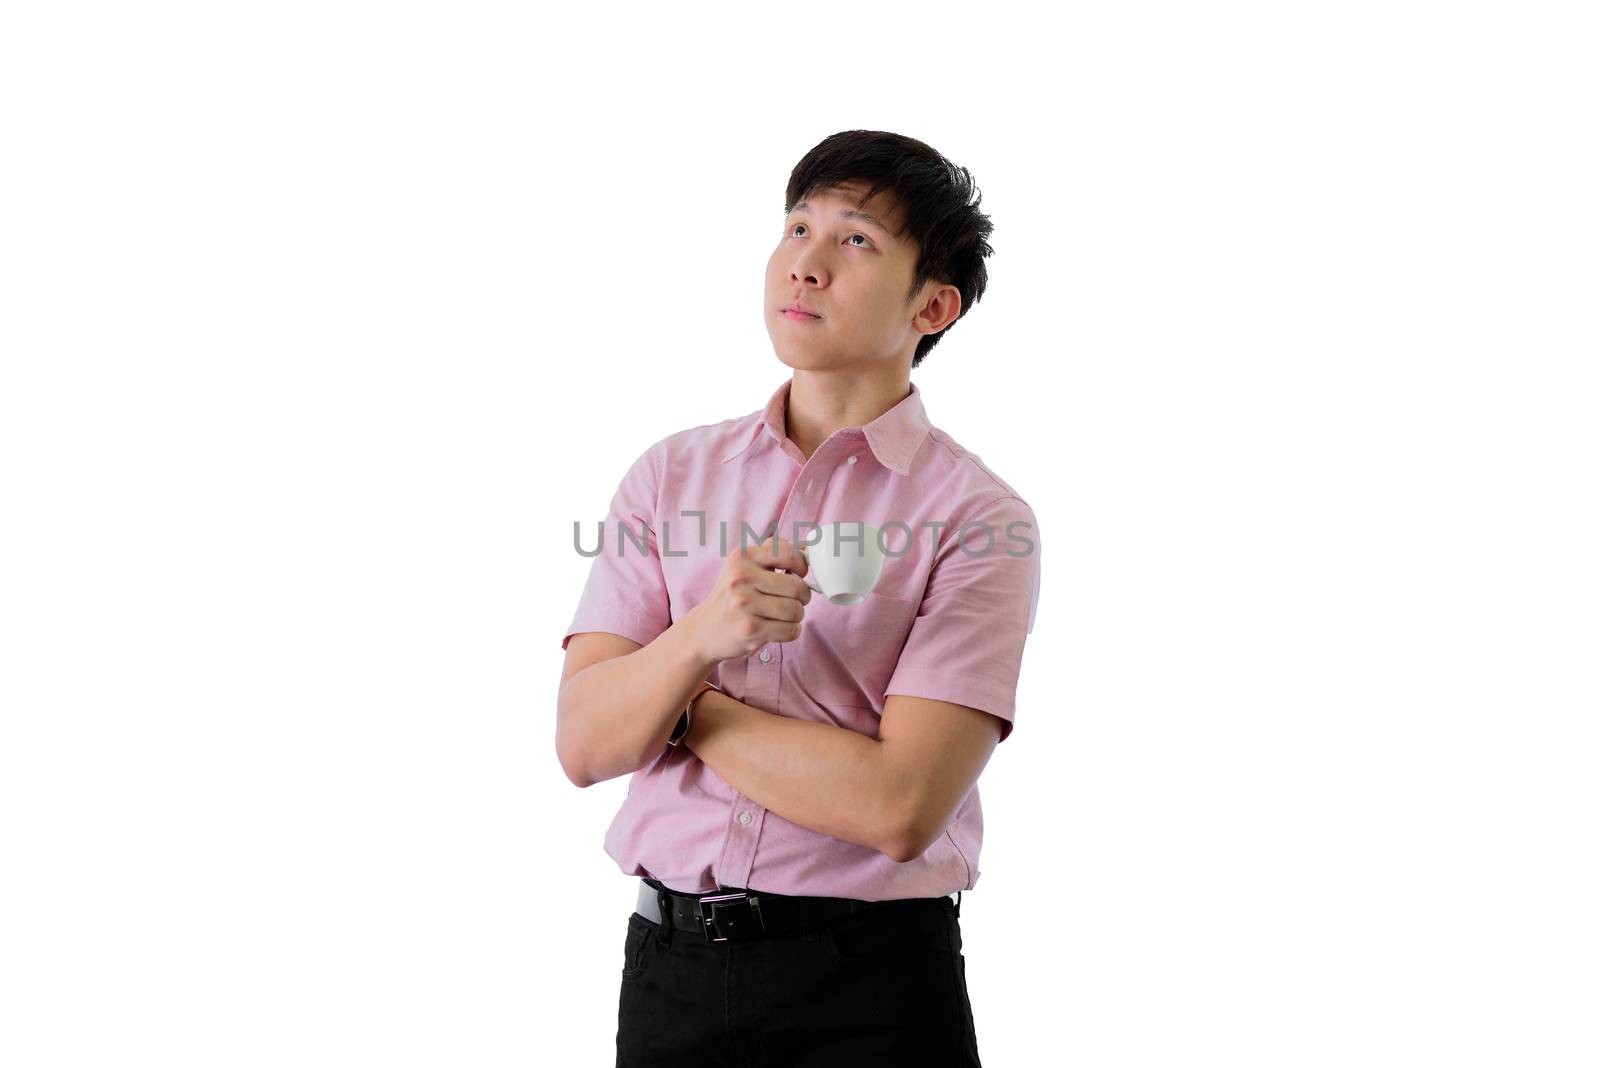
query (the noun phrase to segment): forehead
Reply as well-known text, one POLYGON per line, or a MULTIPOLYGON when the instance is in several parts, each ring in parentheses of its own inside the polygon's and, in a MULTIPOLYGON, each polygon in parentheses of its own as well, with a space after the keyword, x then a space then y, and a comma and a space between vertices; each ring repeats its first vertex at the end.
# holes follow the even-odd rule
POLYGON ((857 180, 852 180, 833 187, 812 189, 801 200, 813 203, 824 201, 831 207, 838 206, 860 207, 882 217, 892 214, 895 207, 893 193, 888 190, 881 191, 865 204, 859 202, 870 187, 868 183, 857 180))

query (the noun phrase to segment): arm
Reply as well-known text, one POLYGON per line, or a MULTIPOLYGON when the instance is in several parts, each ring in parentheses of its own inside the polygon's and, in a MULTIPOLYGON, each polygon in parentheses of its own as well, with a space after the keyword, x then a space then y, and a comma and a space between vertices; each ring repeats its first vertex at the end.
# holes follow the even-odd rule
POLYGON ((702 660, 687 637, 683 619, 675 623, 655 529, 660 483, 656 444, 635 458, 614 492, 577 611, 562 642, 566 655, 558 693, 556 748, 561 769, 576 786, 585 787, 638 769, 660 752, 686 699, 715 665, 702 660))
POLYGON ((775 535, 768 545, 741 548, 728 556, 709 595, 673 622, 664 621, 671 604, 657 563, 639 564, 632 583, 615 571, 609 557, 598 557, 577 618, 587 625, 575 627, 568 635, 568 661, 558 700, 558 756, 569 778, 580 787, 633 771, 661 754, 690 696, 722 660, 746 656, 769 641, 793 641, 810 592, 797 574, 776 574, 774 566, 806 568, 805 557, 775 535), (647 587, 649 597, 618 608, 618 597, 647 587), (783 613, 766 617, 757 611, 783 613), (572 640, 584 642, 581 652, 572 640))
POLYGON ((902 696, 888 697, 877 740, 846 728, 778 716, 710 690, 696 701, 691 728, 683 743, 739 792, 800 826, 878 850, 902 863, 918 858, 941 835, 972 788, 998 742, 1002 721, 977 709, 942 701, 902 696))
POLYGON ((977 708, 945 701, 901 695, 889 695, 880 722, 880 741, 905 787, 892 857, 903 862, 922 855, 945 831, 975 785, 999 741, 1004 721, 977 708))
MULTIPOLYGON (((698 653, 680 620, 645 646, 623 636, 600 632, 588 632, 572 636, 558 697, 556 753, 564 771, 575 785, 585 787, 637 770, 663 750, 688 698, 716 665, 698 653)), ((697 717, 704 703, 696 703, 697 717)))
POLYGON ((882 743, 857 732, 830 724, 799 720, 776 715, 713 690, 697 698, 689 734, 681 742, 733 787, 757 803, 792 822, 827 835, 888 853, 896 840, 900 807, 896 799, 908 789, 885 758, 882 743))

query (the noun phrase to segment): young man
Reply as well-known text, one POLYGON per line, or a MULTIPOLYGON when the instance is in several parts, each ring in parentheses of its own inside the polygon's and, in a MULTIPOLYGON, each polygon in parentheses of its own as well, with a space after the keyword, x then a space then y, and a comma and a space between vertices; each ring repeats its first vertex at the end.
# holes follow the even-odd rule
POLYGON ((889 133, 850 131, 826 138, 797 165, 788 183, 783 231, 767 265, 763 314, 778 357, 793 373, 757 412, 669 435, 641 453, 617 488, 565 648, 556 745, 563 770, 580 787, 632 772, 628 793, 604 840, 607 853, 640 884, 636 911, 628 917, 619 1007, 617 1065, 978 1065, 959 923, 960 891, 975 886, 983 825, 976 781, 997 744, 1010 734, 1022 651, 1036 612, 1040 572, 1034 512, 1015 490, 929 421, 910 371, 984 292, 991 223, 977 208, 969 175, 920 142, 889 133), (878 526, 885 558, 877 583, 859 604, 834 603, 805 585, 815 527, 838 521, 878 526))

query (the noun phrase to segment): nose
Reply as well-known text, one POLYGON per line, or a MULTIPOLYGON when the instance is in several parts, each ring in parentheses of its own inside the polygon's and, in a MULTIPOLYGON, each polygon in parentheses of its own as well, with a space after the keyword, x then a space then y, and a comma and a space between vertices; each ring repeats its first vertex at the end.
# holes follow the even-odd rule
POLYGON ((791 284, 806 283, 813 285, 822 285, 826 273, 824 269, 811 261, 809 250, 803 250, 796 254, 789 271, 789 275, 791 284))

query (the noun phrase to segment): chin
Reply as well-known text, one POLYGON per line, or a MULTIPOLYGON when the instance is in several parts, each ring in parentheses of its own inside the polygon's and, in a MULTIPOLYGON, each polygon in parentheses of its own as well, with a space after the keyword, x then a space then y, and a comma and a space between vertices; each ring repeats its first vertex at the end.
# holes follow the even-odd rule
POLYGON ((829 370, 836 369, 847 364, 831 352, 813 351, 802 347, 798 348, 792 345, 774 345, 775 354, 782 363, 795 370, 829 370))

